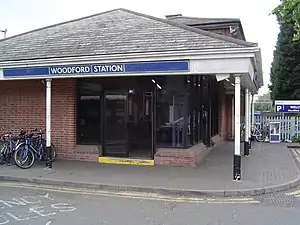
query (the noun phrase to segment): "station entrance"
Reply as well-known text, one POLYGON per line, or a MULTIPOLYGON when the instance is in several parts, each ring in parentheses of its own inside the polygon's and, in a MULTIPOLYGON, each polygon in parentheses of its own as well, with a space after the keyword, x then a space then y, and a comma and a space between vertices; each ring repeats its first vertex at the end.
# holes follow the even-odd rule
POLYGON ((103 132, 104 148, 103 155, 108 156, 126 157, 135 158, 152 158, 153 154, 152 147, 152 125, 153 121, 152 92, 147 92, 136 89, 131 89, 123 91, 108 91, 104 92, 104 128, 103 132))
POLYGON ((187 149, 201 142, 210 147, 211 143, 211 137, 217 134, 219 130, 219 95, 218 91, 222 88, 216 80, 215 76, 194 76, 177 75, 175 76, 148 76, 112 77, 81 79, 78 80, 78 91, 77 116, 78 120, 77 129, 77 145, 94 145, 101 146, 100 156, 104 156, 143 159, 153 159, 157 149, 187 149))
POLYGON ((155 104, 156 98, 153 78, 149 77, 119 77, 117 78, 107 78, 97 79, 95 78, 78 80, 78 102, 77 106, 78 110, 77 140, 78 144, 91 145, 101 145, 102 149, 102 156, 153 159, 156 147, 154 142, 155 138, 155 104))

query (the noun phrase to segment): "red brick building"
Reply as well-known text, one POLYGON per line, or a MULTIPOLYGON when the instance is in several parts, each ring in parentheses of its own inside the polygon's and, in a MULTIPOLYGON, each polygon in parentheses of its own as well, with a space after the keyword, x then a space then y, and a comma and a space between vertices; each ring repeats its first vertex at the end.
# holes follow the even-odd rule
POLYGON ((246 42, 240 21, 236 19, 212 19, 184 17, 180 15, 168 16, 165 20, 123 9, 118 9, 43 28, 0 40, 0 132, 12 131, 17 132, 19 128, 29 129, 46 127, 46 83, 51 83, 51 141, 56 145, 58 158, 89 161, 98 161, 99 156, 147 159, 154 160, 156 164, 184 164, 197 165, 201 160, 218 141, 233 138, 233 100, 235 76, 240 77, 242 94, 245 88, 253 94, 263 85, 260 50, 255 43, 246 42))

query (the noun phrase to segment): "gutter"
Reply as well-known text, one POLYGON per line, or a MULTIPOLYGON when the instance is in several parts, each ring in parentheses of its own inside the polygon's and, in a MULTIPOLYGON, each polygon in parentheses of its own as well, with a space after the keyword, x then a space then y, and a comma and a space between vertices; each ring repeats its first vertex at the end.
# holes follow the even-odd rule
POLYGON ((199 59, 203 59, 207 58, 211 59, 216 58, 248 58, 256 56, 260 57, 259 62, 261 60, 261 56, 256 53, 260 52, 260 48, 256 47, 247 47, 243 48, 216 49, 197 50, 179 51, 157 52, 139 53, 119 54, 105 55, 89 56, 67 57, 62 57, 39 59, 18 60, 10 61, 4 61, 0 62, 0 68, 8 67, 33 66, 41 66, 65 64, 74 64, 92 62, 124 62, 141 61, 158 60, 199 59))

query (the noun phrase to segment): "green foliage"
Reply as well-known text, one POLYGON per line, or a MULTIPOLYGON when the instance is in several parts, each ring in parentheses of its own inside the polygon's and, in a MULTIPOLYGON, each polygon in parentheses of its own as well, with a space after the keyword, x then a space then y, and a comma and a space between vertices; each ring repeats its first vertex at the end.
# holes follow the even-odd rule
POLYGON ((270 92, 268 92, 261 95, 257 96, 257 100, 256 100, 254 105, 255 111, 268 112, 273 112, 274 110, 270 95, 270 92))
POLYGON ((282 23, 280 26, 280 32, 278 36, 276 47, 273 60, 271 67, 271 72, 270 77, 272 85, 268 86, 271 92, 271 96, 272 100, 300 100, 300 40, 293 41, 295 31, 292 23, 282 23))
POLYGON ((295 135, 292 136, 292 142, 300 142, 300 136, 299 136, 295 134, 295 135))
POLYGON ((281 0, 281 2, 273 11, 273 15, 274 13, 277 17, 279 23, 281 24, 288 23, 293 25, 295 32, 293 36, 293 40, 295 40, 295 41, 300 39, 300 0, 281 0))
POLYGON ((255 111, 266 112, 272 112, 273 110, 272 104, 268 103, 255 103, 254 105, 255 111))

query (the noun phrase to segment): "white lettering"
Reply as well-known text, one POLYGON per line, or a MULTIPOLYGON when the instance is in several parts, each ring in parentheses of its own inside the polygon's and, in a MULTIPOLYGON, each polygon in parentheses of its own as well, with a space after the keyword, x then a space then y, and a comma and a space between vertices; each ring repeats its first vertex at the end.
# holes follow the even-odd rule
POLYGON ((118 65, 112 64, 114 65, 94 65, 93 68, 93 73, 98 73, 115 72, 123 72, 124 70, 124 66, 121 64, 116 64, 118 65))
POLYGON ((53 74, 57 74, 58 73, 57 70, 59 68, 50 68, 50 73, 53 74))
POLYGON ((124 71, 123 67, 124 69, 123 65, 117 65, 117 71, 123 72, 124 71))
POLYGON ((290 106, 291 109, 299 109, 300 107, 300 106, 290 106))
POLYGON ((276 110, 277 112, 281 110, 282 108, 282 106, 277 106, 276 108, 278 109, 276 110))
POLYGON ((51 207, 55 209, 59 209, 60 212, 70 212, 76 210, 76 208, 71 206, 67 203, 55 203, 57 204, 52 204, 51 207))
POLYGON ((38 207, 30 208, 29 211, 37 214, 42 217, 44 217, 51 216, 56 214, 55 212, 46 214, 42 214, 45 212, 42 208, 44 208, 44 206, 40 206, 38 207))
POLYGON ((24 216, 24 218, 23 218, 16 216, 9 212, 6 213, 6 214, 17 221, 18 222, 28 220, 31 218, 29 217, 24 216))
POLYGON ((63 73, 68 73, 68 68, 67 67, 63 67, 62 70, 63 73))
POLYGON ((51 67, 50 69, 50 73, 53 74, 65 74, 82 73, 89 73, 90 71, 90 67, 88 66, 79 66, 71 67, 65 66, 67 67, 51 67))
POLYGON ((14 206, 12 205, 24 206, 27 204, 15 198, 12 198, 13 201, 5 200, 7 201, 1 200, 0 199, 0 203, 1 203, 7 206, 8 207, 12 208, 14 206))
POLYGON ((94 66, 93 68, 93 72, 96 73, 98 73, 100 70, 100 66, 94 66))
MULTIPOLYGON (((31 220, 42 217, 49 217, 54 216, 60 213, 71 212, 77 209, 69 203, 58 203, 50 205, 49 206, 50 211, 47 210, 45 205, 40 204, 47 200, 54 200, 47 192, 47 194, 34 196, 23 196, 19 198, 13 198, 9 200, 0 200, 4 207, 10 208, 14 208, 18 209, 18 207, 22 207, 24 209, 23 205, 28 206, 25 208, 28 213, 20 215, 19 211, 12 211, 8 210, 5 212, 0 213, 0 225, 7 225, 14 222, 30 221, 31 220), (29 204, 32 206, 29 208, 29 204)), ((47 225, 49 225, 53 222, 48 220, 47 225)))
MULTIPOLYGON (((50 73, 53 74, 64 74, 83 73, 90 73, 91 71, 91 67, 87 66, 78 66, 70 67, 66 66, 64 67, 51 67, 50 69, 50 73)), ((95 73, 117 72, 124 72, 124 65, 122 64, 113 64, 111 65, 94 65, 92 68, 92 72, 95 73)))
POLYGON ((0 215, 0 225, 4 225, 9 223, 9 219, 8 221, 3 215, 0 215))
POLYGON ((81 67, 75 67, 75 69, 76 73, 80 73, 81 71, 81 67))
POLYGON ((41 200, 37 200, 35 197, 31 196, 22 196, 24 197, 20 198, 24 203, 29 204, 36 204, 41 202, 41 200), (34 201, 30 201, 30 199, 32 200, 34 201))
POLYGON ((38 195, 42 198, 49 199, 50 200, 54 200, 54 199, 50 197, 49 193, 44 194, 46 195, 38 195))

